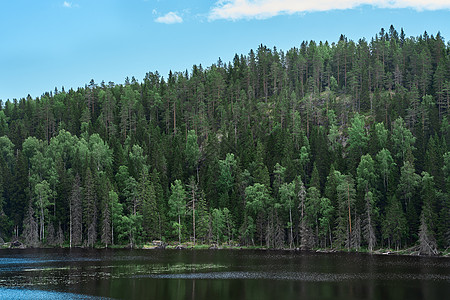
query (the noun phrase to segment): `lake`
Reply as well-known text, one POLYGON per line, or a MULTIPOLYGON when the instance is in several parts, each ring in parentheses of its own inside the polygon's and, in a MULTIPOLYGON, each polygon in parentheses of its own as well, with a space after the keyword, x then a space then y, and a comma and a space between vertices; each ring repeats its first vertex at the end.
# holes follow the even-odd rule
POLYGON ((34 249, 16 250, 2 249, 0 253, 0 299, 90 299, 107 298, 130 299, 279 299, 443 299, 450 296, 450 259, 346 253, 327 253, 249 250, 105 250, 63 249, 34 249))

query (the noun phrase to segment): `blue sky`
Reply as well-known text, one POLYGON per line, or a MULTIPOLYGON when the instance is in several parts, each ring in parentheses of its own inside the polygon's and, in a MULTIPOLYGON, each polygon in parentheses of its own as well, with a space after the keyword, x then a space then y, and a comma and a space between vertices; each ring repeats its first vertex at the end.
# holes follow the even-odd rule
POLYGON ((233 0, 229 1, 115 0, 1 0, 0 5, 0 99, 4 101, 28 96, 37 97, 48 91, 64 86, 66 90, 83 86, 91 80, 120 83, 128 76, 141 81, 147 72, 157 70, 166 78, 169 70, 178 71, 191 70, 193 64, 211 65, 220 57, 225 63, 233 59, 235 53, 245 54, 262 44, 284 50, 297 46, 304 40, 336 42, 341 33, 354 40, 364 37, 369 40, 383 27, 387 30, 392 23, 398 31, 403 27, 407 36, 417 36, 426 31, 434 36, 439 30, 446 41, 450 38, 450 0, 314 0, 233 0))

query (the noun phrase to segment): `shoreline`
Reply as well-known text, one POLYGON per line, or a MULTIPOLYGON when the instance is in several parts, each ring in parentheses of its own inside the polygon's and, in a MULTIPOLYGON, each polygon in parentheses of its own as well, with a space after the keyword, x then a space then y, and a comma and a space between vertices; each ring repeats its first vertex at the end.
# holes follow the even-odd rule
MULTIPOLYGON (((299 247, 293 248, 269 248, 262 246, 251 246, 229 245, 204 244, 182 243, 181 244, 170 242, 163 245, 144 244, 137 247, 130 247, 130 245, 111 245, 107 247, 103 246, 88 247, 80 246, 75 246, 71 249, 101 250, 111 249, 114 250, 118 249, 141 250, 194 250, 232 250, 236 251, 245 250, 272 251, 300 252, 319 253, 329 254, 332 253, 351 253, 377 255, 392 256, 403 256, 426 257, 435 257, 450 258, 450 251, 446 250, 435 255, 421 255, 416 251, 416 246, 410 248, 397 250, 382 248, 370 252, 365 249, 358 250, 354 249, 336 249, 328 248, 300 249, 299 247)), ((13 246, 11 242, 7 242, 0 246, 0 249, 70 249, 69 245, 57 246, 50 246, 50 245, 35 247, 29 247, 23 244, 17 247, 13 246)))

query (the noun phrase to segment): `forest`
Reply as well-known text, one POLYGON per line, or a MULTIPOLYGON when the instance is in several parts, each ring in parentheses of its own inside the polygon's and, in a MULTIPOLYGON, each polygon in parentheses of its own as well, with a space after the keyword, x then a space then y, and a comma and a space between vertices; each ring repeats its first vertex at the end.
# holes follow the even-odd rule
POLYGON ((247 54, 236 54, 231 62, 218 61, 210 66, 194 65, 191 71, 170 72, 166 79, 157 72, 148 72, 141 82, 132 77, 121 84, 92 81, 78 90, 55 89, 35 98, 29 97, 0 101, 0 237, 5 241, 20 241, 28 246, 105 247, 124 245, 135 247, 157 240, 203 244, 261 246, 270 248, 333 249, 348 250, 403 249, 415 247, 420 254, 437 254, 450 248, 450 46, 439 33, 408 37, 391 26, 387 31, 383 29, 372 38, 354 41, 341 35, 336 43, 307 41, 287 51, 261 45, 247 54))

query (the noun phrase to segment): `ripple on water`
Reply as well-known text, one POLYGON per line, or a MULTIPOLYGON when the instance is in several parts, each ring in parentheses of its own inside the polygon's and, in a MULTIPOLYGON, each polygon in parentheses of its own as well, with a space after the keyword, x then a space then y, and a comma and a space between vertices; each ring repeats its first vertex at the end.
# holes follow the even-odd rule
POLYGON ((229 272, 215 272, 195 273, 161 274, 142 274, 133 276, 133 278, 175 279, 211 279, 215 280, 238 279, 278 280, 298 281, 309 282, 339 282, 351 280, 405 280, 409 281, 413 280, 428 281, 426 280, 441 281, 445 281, 450 282, 450 275, 430 274, 378 274, 374 275, 357 273, 356 274, 344 273, 337 274, 329 273, 303 272, 256 272, 234 271, 229 272))
POLYGON ((255 272, 235 271, 230 272, 220 272, 198 273, 168 274, 155 274, 137 275, 133 278, 149 278, 172 279, 255 279, 278 280, 308 281, 315 282, 334 282, 352 279, 355 277, 349 274, 331 274, 321 273, 299 272, 278 272, 274 273, 268 272, 255 272))

